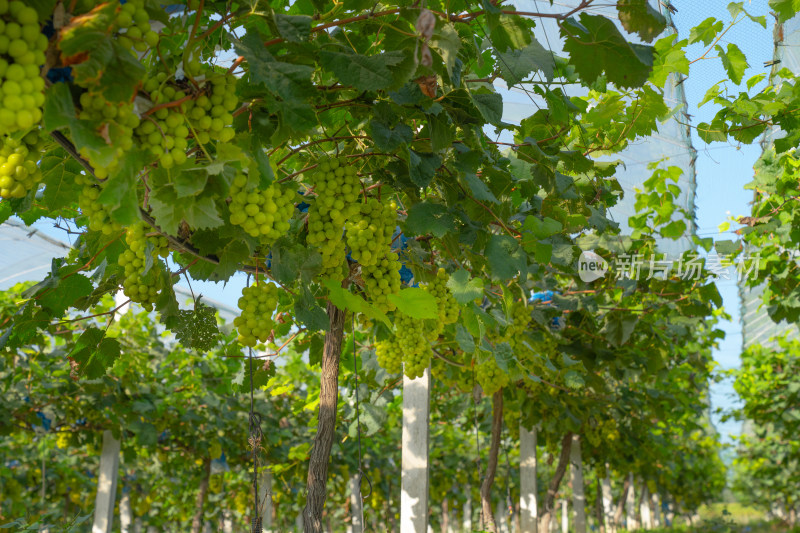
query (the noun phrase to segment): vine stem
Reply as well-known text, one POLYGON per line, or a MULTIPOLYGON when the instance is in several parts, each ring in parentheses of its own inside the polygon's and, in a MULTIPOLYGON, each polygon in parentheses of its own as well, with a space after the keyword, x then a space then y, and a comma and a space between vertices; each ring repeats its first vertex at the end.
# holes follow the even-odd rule
POLYGON ((480 488, 481 505, 485 528, 492 533, 497 533, 497 526, 495 521, 491 503, 491 490, 495 478, 498 462, 499 449, 502 431, 503 421, 503 390, 502 388, 494 393, 492 405, 492 415, 491 438, 487 468, 485 472, 483 481, 480 488))

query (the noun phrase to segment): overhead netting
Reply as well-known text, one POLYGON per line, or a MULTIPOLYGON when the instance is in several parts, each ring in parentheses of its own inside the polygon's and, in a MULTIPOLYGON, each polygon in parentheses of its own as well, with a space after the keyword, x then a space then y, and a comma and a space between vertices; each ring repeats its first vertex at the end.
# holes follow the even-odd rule
MULTIPOLYGON (((661 251, 670 254, 676 254, 693 248, 692 237, 696 230, 695 218, 695 200, 696 178, 695 168, 696 152, 692 144, 688 122, 686 99, 682 83, 682 76, 672 76, 667 82, 665 90, 665 104, 676 112, 672 117, 659 125, 658 134, 632 142, 625 150, 609 159, 623 161, 615 175, 624 191, 624 196, 618 204, 610 210, 611 217, 620 224, 623 234, 629 233, 628 218, 635 214, 635 189, 642 189, 643 183, 652 176, 653 171, 648 169, 649 163, 658 162, 660 168, 679 167, 683 172, 678 184, 681 192, 674 205, 688 213, 686 217, 676 211, 674 219, 683 219, 687 228, 684 236, 677 240, 663 239, 658 244, 661 251)), ((500 89, 504 99, 504 121, 516 124, 547 104, 523 84, 504 91, 500 89)), ((552 3, 544 0, 516 0, 515 5, 519 11, 546 13, 565 13, 581 4, 579 0, 556 1, 552 3)), ((564 52, 557 24, 553 18, 539 18, 535 35, 542 45, 551 49, 558 55, 564 52)), ((616 22, 625 36, 632 42, 642 43, 637 36, 628 34, 620 25, 615 2, 589 6, 586 12, 601 15, 616 22)), ((669 3, 650 0, 650 4, 667 18, 668 24, 667 32, 676 33, 670 10, 662 5, 669 3)), ((563 89, 568 96, 582 96, 586 94, 586 89, 576 84, 564 84, 563 89)))
MULTIPOLYGON (((0 290, 6 290, 18 283, 29 281, 39 281, 45 278, 50 271, 53 259, 63 257, 69 253, 70 245, 60 240, 47 235, 40 230, 27 226, 18 220, 10 220, 0 224, 0 290)), ((239 314, 238 310, 204 297, 202 302, 218 310, 222 319, 228 322, 239 314)), ((175 285, 175 291, 179 305, 185 309, 192 296, 191 290, 175 285)))
MULTIPOLYGON (((739 283, 739 294, 741 301, 741 308, 740 317, 742 332, 742 349, 759 344, 763 346, 774 346, 778 343, 771 339, 784 335, 788 338, 798 337, 798 327, 783 321, 779 323, 773 322, 769 316, 762 300, 763 286, 752 288, 746 287, 743 279, 739 283)), ((775 39, 775 46, 774 59, 779 62, 775 65, 779 68, 787 68, 796 73, 800 73, 800 17, 796 17, 781 24, 776 24, 774 33, 775 39)), ((763 150, 770 149, 775 138, 781 137, 780 129, 774 128, 767 131, 761 143, 763 150)))

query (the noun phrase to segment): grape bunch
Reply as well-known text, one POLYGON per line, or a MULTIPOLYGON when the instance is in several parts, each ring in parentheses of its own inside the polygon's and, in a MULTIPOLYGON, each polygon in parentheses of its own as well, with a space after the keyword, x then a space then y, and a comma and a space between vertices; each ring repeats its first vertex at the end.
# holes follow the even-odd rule
POLYGON ((425 290, 434 296, 437 302, 440 325, 452 324, 458 320, 459 310, 458 304, 447 287, 447 283, 449 278, 444 268, 439 268, 433 281, 426 286, 425 290))
POLYGON ((244 345, 252 348, 259 342, 266 342, 271 335, 274 325, 272 317, 278 303, 278 287, 270 283, 261 283, 244 288, 238 302, 238 306, 241 311, 240 315, 234 319, 234 325, 238 331, 238 341, 244 345))
POLYGON ((376 355, 379 365, 391 374, 396 374, 402 372, 403 368, 403 352, 396 338, 390 338, 376 343, 376 355))
POLYGON ((397 307, 388 299, 389 295, 398 293, 401 288, 401 280, 399 272, 400 266, 398 259, 398 254, 394 252, 387 252, 375 265, 368 267, 362 267, 361 276, 367 296, 374 305, 380 310, 384 312, 392 311, 397 307))
POLYGON ((0 109, 0 131, 7 133, 30 129, 41 120, 45 83, 40 74, 40 66, 44 64, 48 40, 40 31, 40 21, 36 10, 17 0, 11 2, 0 0, 0 98, 2 102, 0 109))
POLYGON ((396 206, 394 202, 384 206, 378 199, 373 198, 359 205, 359 210, 345 226, 347 244, 351 251, 352 258, 360 264, 362 268, 376 265, 381 258, 390 250, 393 232, 396 224, 396 206))
POLYGON ((116 17, 113 23, 119 32, 118 42, 133 52, 143 52, 150 48, 155 48, 159 41, 159 34, 152 30, 150 23, 150 17, 145 8, 145 4, 144 0, 129 0, 120 6, 117 12, 116 17))
POLYGON ((317 198, 309 209, 307 243, 318 248, 322 256, 322 276, 345 277, 347 269, 345 243, 342 237, 344 225, 360 208, 356 202, 361 187, 356 168, 347 164, 345 158, 331 158, 320 163, 312 177, 317 198))
POLYGON ((139 222, 128 227, 126 231, 126 242, 129 248, 118 257, 118 264, 124 268, 125 276, 123 284, 123 292, 134 302, 140 303, 145 310, 151 311, 163 284, 162 272, 164 267, 158 258, 168 256, 168 243, 166 238, 162 236, 149 237, 146 232, 150 228, 145 223, 139 222))
POLYGON ((288 188, 282 189, 279 184, 274 183, 266 189, 260 190, 254 187, 248 187, 247 178, 244 174, 238 174, 234 179, 230 189, 231 202, 229 207, 231 212, 230 220, 232 224, 241 226, 253 237, 260 238, 261 242, 268 244, 275 241, 289 230, 289 223, 294 211, 294 202, 295 192, 288 188))
POLYGON ((485 395, 490 396, 505 386, 509 383, 509 376, 498 367, 494 359, 491 357, 476 367, 476 379, 483 390, 485 395))
POLYGON ((25 197, 42 179, 42 174, 37 165, 40 155, 41 141, 38 130, 33 130, 27 134, 20 140, 4 137, 0 138, 0 197, 5 199, 25 197))
POLYGON ((505 331, 499 342, 507 342, 515 351, 523 349, 531 319, 530 309, 520 302, 516 302, 512 307, 511 312, 511 323, 507 326, 505 331))
POLYGON ((88 220, 88 226, 90 230, 102 232, 106 236, 122 229, 120 224, 113 220, 107 206, 99 202, 99 197, 102 191, 102 185, 96 182, 93 178, 83 175, 78 175, 75 179, 75 184, 83 186, 78 198, 78 203, 82 213, 88 220))
POLYGON ((109 147, 113 147, 114 151, 110 162, 100 161, 95 157, 95 152, 82 148, 80 154, 91 163, 95 170, 95 175, 101 179, 105 179, 119 167, 119 162, 125 152, 133 148, 133 130, 140 125, 139 117, 134 111, 133 102, 113 103, 108 101, 101 95, 87 91, 80 95, 81 112, 78 117, 96 124, 101 124, 109 147))
MULTIPOLYGON (((141 122, 134 132, 140 145, 151 153, 152 157, 156 158, 160 167, 168 169, 181 164, 187 160, 186 152, 188 148, 190 130, 186 123, 183 111, 189 100, 183 104, 170 107, 161 107, 150 114, 143 116, 141 122)), ((185 92, 166 83, 167 79, 167 73, 160 72, 155 76, 146 80, 144 84, 144 90, 149 93, 152 101, 156 105, 165 104, 183 99, 187 96, 185 92)))
POLYGON ((187 101, 184 107, 186 115, 196 135, 195 140, 204 145, 209 143, 213 139, 223 143, 229 142, 235 135, 233 127, 233 113, 239 105, 239 101, 236 95, 236 78, 233 74, 227 73, 223 75, 212 75, 205 85, 205 91, 199 94, 196 99, 187 101))
POLYGON ((395 314, 395 322, 396 338, 400 349, 403 355, 404 370, 406 375, 410 378, 417 378, 422 376, 424 371, 430 364, 432 354, 430 344, 423 333, 424 329, 424 323, 422 320, 414 319, 402 313, 395 314))

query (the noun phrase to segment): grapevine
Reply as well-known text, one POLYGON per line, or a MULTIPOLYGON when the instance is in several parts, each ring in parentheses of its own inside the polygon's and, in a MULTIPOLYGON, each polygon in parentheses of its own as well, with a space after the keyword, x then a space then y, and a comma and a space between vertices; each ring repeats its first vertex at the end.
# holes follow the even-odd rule
POLYGON ((133 130, 140 125, 139 117, 135 114, 132 102, 120 103, 112 103, 105 100, 101 95, 90 92, 84 92, 80 98, 81 110, 79 117, 94 124, 101 124, 100 128, 109 142, 109 147, 114 149, 112 154, 100 157, 96 152, 84 148, 79 152, 92 164, 96 176, 100 179, 104 179, 117 170, 121 159, 133 146, 133 130))
POLYGON ((485 395, 490 396, 505 386, 509 383, 509 376, 498 367, 494 359, 490 357, 485 361, 477 366, 476 371, 476 379, 481 386, 485 395))
POLYGON ((77 175, 75 179, 75 184, 83 186, 78 197, 78 203, 82 213, 87 217, 89 229, 93 231, 99 231, 106 235, 110 235, 115 232, 121 230, 121 225, 112 219, 108 207, 99 202, 99 197, 102 191, 102 185, 97 183, 93 178, 83 175, 77 175))

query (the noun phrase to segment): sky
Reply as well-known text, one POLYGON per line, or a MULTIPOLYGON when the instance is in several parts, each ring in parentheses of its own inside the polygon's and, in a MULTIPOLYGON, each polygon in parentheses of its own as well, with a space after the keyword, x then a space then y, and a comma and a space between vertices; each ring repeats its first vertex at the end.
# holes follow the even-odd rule
MULTIPOLYGON (((752 167, 760 152, 759 146, 738 146, 734 144, 718 143, 707 145, 693 133, 692 140, 697 152, 696 173, 696 211, 697 231, 700 236, 718 239, 736 239, 732 232, 720 233, 717 227, 729 218, 747 214, 752 193, 743 189, 752 178, 752 167)), ((770 70, 762 64, 773 56, 772 17, 768 16, 766 30, 748 19, 738 24, 726 34, 721 43, 735 42, 747 57, 750 66, 743 79, 770 70)), ((712 51, 709 58, 692 63, 690 74, 684 85, 692 124, 710 121, 716 111, 712 104, 697 108, 708 87, 727 78, 719 60, 712 51)), ((714 357, 722 370, 738 367, 742 339, 739 318, 739 299, 735 280, 718 280, 718 285, 725 307, 731 318, 720 325, 727 335, 714 352, 714 357)), ((700 2, 688 0, 673 0, 677 12, 673 17, 681 39, 688 37, 690 29, 706 18, 712 16, 727 22, 731 21, 727 9, 728 1, 710 0, 700 2)), ((246 280, 245 275, 237 275, 225 285, 205 282, 191 282, 195 293, 234 307, 246 280)), ((730 409, 738 403, 729 380, 712 387, 712 406, 730 409)), ((547 0, 519 0, 518 4, 544 11, 566 11, 575 0, 560 2, 556 0, 551 7, 547 0)), ((506 115, 521 111, 527 97, 501 90, 506 100, 506 115)), ((739 433, 740 423, 733 421, 723 424, 717 415, 714 421, 726 441, 730 442, 730 436, 739 433)), ((745 4, 745 8, 754 15, 768 14, 767 0, 755 0, 745 4)), ((47 223, 39 222, 35 226, 50 235, 64 240, 67 236, 47 223)), ((705 50, 700 44, 688 47, 687 56, 691 59, 700 57, 705 50)), ((735 91, 739 89, 727 82, 730 89, 735 91)), ((550 42, 555 48, 558 43, 550 42)))

